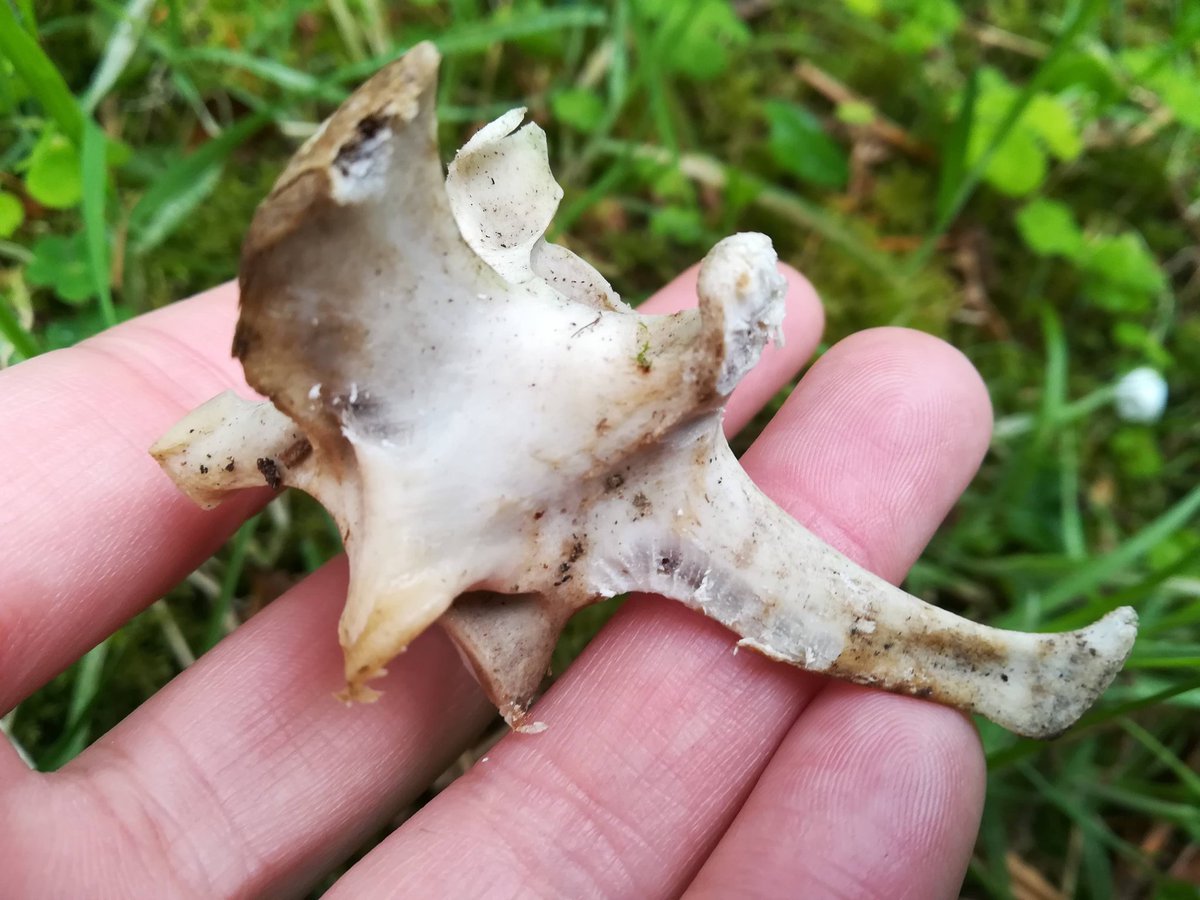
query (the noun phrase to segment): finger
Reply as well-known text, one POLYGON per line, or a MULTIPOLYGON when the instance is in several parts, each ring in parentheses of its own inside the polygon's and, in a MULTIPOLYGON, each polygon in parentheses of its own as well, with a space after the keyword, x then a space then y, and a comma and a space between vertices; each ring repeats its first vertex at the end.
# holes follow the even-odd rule
POLYGON ((303 583, 221 644, 64 771, 58 803, 68 805, 81 783, 94 802, 81 827, 92 841, 116 841, 101 856, 115 860, 138 858, 144 862, 124 875, 130 885, 139 871, 149 879, 176 872, 182 884, 203 886, 201 893, 277 891, 290 878, 299 883, 349 850, 445 764, 479 728, 487 708, 449 643, 437 633, 422 639, 392 666, 383 699, 351 721, 330 697, 342 677, 336 642, 337 607, 344 601, 344 568, 303 583), (97 826, 99 818, 116 806, 133 825, 117 837, 97 826))
POLYGON ((0 792, 25 777, 31 775, 31 771, 16 749, 2 731, 0 731, 0 792))
MULTIPOLYGON (((551 895, 667 896, 683 889, 723 832, 790 726, 824 680, 746 653, 733 654, 730 633, 674 604, 649 598, 634 598, 534 711, 550 728, 538 736, 512 735, 365 859, 334 891, 334 896, 372 897, 383 893, 458 896, 493 888, 498 894, 523 888, 551 895)), ((745 461, 748 469, 787 509, 804 511, 813 528, 889 577, 898 578, 919 552, 975 469, 986 445, 986 397, 958 354, 927 336, 892 328, 839 343, 812 369, 745 461)))
MULTIPOLYGON (((30 846, 72 846, 71 857, 94 861, 91 871, 48 871, 65 896, 88 896, 96 883, 109 885, 113 896, 286 896, 301 890, 351 852, 431 782, 494 715, 448 641, 437 628, 425 634, 389 667, 378 703, 348 707, 332 698, 344 678, 335 625, 345 597, 347 572, 344 557, 318 571, 237 630, 66 767, 48 778, 49 791, 21 824, 30 846)), ((46 854, 34 855, 29 864, 63 865, 46 854)))
POLYGON ((792 897, 799 883, 815 896, 835 898, 878 897, 919 900, 957 897, 975 840, 982 808, 986 773, 978 738, 969 721, 956 711, 911 698, 894 696, 852 685, 838 684, 825 687, 807 707, 776 753, 733 823, 687 893, 687 897, 792 897))
POLYGON ((0 470, 11 474, 0 487, 0 530, 21 538, 0 543, 0 570, 6 574, 0 589, 0 713, 7 710, 164 592, 207 557, 266 495, 250 492, 211 512, 203 512, 177 491, 147 453, 149 445, 190 407, 231 386, 247 392, 237 364, 229 356, 236 300, 235 287, 227 285, 196 298, 135 319, 71 349, 45 355, 0 373, 0 419, 7 434, 0 446, 0 470))
MULTIPOLYGON (((755 415, 780 388, 791 380, 799 369, 809 358, 821 336, 824 326, 823 308, 811 283, 793 267, 780 262, 779 269, 787 281, 786 310, 782 325, 784 340, 781 346, 773 342, 764 349, 761 360, 744 378, 734 391, 726 407, 724 423, 726 435, 737 433, 755 415)), ((639 307, 640 312, 651 314, 665 314, 698 305, 697 284, 699 264, 690 268, 639 307)))
MULTIPOLYGON (((791 896, 796 884, 812 885, 812 892, 831 897, 874 896, 932 898, 956 896, 973 846, 982 807, 985 773, 977 735, 965 716, 931 704, 831 682, 806 708, 777 751, 739 814, 691 888, 689 895, 723 897, 733 890, 747 897, 791 896)), ((938 405, 942 410, 932 416, 901 414, 912 426, 894 428, 896 439, 875 457, 876 471, 867 473, 872 483, 891 478, 897 496, 905 489, 889 461, 920 452, 930 437, 918 429, 921 420, 940 419, 946 431, 969 437, 973 444, 963 449, 979 460, 986 448, 991 419, 986 393, 968 362, 926 339, 915 340, 909 366, 919 364, 921 344, 940 348, 926 357, 946 386, 933 393, 904 394, 876 409, 874 416, 896 416, 896 407, 938 405)), ((880 573, 897 580, 903 570, 892 561, 909 559, 905 524, 926 497, 948 505, 965 484, 960 478, 930 469, 922 479, 909 480, 908 504, 879 511, 860 504, 861 514, 831 522, 844 548, 873 563, 880 573), (879 532, 880 540, 865 540, 863 534, 879 532)), ((870 420, 836 419, 812 416, 791 439, 765 441, 755 449, 755 461, 771 473, 770 482, 787 483, 797 478, 817 486, 812 497, 794 509, 801 513, 835 499, 827 486, 833 481, 847 482, 851 473, 834 458, 821 459, 807 452, 805 432, 825 433, 827 440, 851 440, 871 427, 870 420)), ((813 385, 832 395, 853 391, 820 363, 811 374, 813 385)), ((859 336, 866 358, 871 346, 889 340, 885 331, 859 336)), ((891 360, 878 360, 899 385, 910 377, 891 360)))

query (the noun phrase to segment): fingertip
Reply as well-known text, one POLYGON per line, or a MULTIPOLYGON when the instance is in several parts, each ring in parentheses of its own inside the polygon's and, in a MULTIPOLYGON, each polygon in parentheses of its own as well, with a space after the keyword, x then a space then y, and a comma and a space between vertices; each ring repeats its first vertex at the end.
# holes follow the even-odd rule
POLYGON ((778 269, 787 281, 786 305, 787 309, 783 325, 785 342, 793 337, 812 341, 813 347, 820 339, 825 329, 825 319, 824 308, 816 288, 806 276, 790 264, 781 261, 778 265, 778 269))
POLYGON ((978 468, 990 441, 992 414, 986 388, 972 365, 959 351, 929 334, 902 328, 877 328, 855 334, 837 343, 815 363, 742 461, 770 496, 829 542, 885 578, 897 578, 907 569, 978 468))
POLYGON ((979 736, 971 721, 960 712, 929 702, 834 681, 809 705, 771 767, 792 760, 788 789, 815 805, 815 818, 839 823, 841 833, 830 853, 844 861, 869 860, 856 874, 861 883, 880 891, 890 883, 910 886, 905 896, 928 897, 956 896, 978 831, 986 787, 986 767, 979 736))
POLYGON ((839 897, 947 898, 957 896, 978 829, 987 780, 979 739, 969 720, 955 711, 923 701, 832 681, 809 704, 780 746, 736 820, 693 884, 690 896, 776 895, 780 885, 806 884, 813 895, 839 897))
MULTIPOLYGON (((821 763, 819 757, 836 758, 856 767, 850 774, 881 790, 894 792, 898 799, 894 812, 905 829, 915 830, 918 836, 950 819, 969 819, 972 810, 981 810, 986 782, 986 768, 979 734, 970 718, 960 711, 925 700, 838 681, 829 681, 795 728, 797 732, 809 732, 814 740, 818 734, 829 749, 813 751, 816 777, 840 777, 834 769, 821 763)), ((944 836, 930 833, 920 839, 940 842, 944 836)))
POLYGON ((851 361, 883 376, 887 382, 900 385, 917 400, 935 402, 959 419, 967 435, 972 436, 980 458, 990 441, 993 417, 990 396, 980 373, 961 350, 938 337, 915 329, 887 326, 860 331, 839 342, 826 356, 830 361, 826 365, 851 361))

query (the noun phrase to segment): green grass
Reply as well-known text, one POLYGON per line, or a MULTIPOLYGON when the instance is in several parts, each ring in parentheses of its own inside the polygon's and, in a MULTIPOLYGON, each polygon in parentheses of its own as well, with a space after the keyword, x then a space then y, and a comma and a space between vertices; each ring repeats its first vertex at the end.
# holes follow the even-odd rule
MULTIPOLYGON (((1077 626, 1122 603, 1138 607, 1144 627, 1127 671, 1079 727, 1053 745, 1024 741, 982 722, 990 770, 987 814, 964 892, 970 897, 1023 897, 1024 865, 1073 896, 1195 897, 1171 868, 1200 840, 1200 487, 1200 255, 1200 62, 1200 2, 965 3, 925 0, 737 4, 752 15, 741 20, 723 0, 703 0, 691 10, 649 0, 602 3, 335 0, 261 4, 108 3, 91 6, 25 0, 0 3, 0 364, 11 364, 234 276, 241 231, 286 158, 361 78, 420 39, 434 38, 447 58, 440 97, 445 151, 508 105, 524 105, 549 131, 555 169, 566 190, 556 234, 600 267, 624 296, 641 300, 732 229, 761 229, 816 283, 829 305, 829 343, 860 327, 899 322, 941 334, 967 353, 988 381, 1000 424, 981 473, 910 577, 908 589, 979 620, 1032 630, 1077 626), (1172 396, 1159 422, 1122 422, 1112 407, 1115 379, 1137 365, 1165 374, 1172 396)), ((310 500, 281 498, 185 583, 8 716, 3 724, 40 768, 61 766, 263 602, 337 551, 337 534, 310 500)), ((555 660, 564 665, 611 611, 604 607, 576 625, 555 660)))

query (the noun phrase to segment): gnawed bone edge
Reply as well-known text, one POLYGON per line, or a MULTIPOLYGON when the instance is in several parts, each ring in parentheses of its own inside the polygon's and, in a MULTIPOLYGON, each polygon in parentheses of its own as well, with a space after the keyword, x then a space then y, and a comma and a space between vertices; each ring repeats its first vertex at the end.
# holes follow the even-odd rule
POLYGON ((423 43, 367 81, 300 150, 256 214, 243 249, 240 315, 234 346, 250 384, 271 401, 256 404, 226 393, 197 408, 151 449, 178 486, 206 507, 229 491, 260 484, 296 486, 312 494, 335 515, 351 562, 349 597, 338 630, 345 658, 346 700, 372 700, 371 680, 426 627, 439 619, 494 702, 513 726, 520 726, 568 616, 587 603, 636 589, 672 597, 726 625, 741 637, 740 645, 807 669, 976 711, 1019 734, 1048 738, 1066 729, 1101 694, 1120 668, 1136 636, 1136 615, 1126 607, 1077 632, 1037 635, 990 629, 926 604, 867 572, 813 536, 765 497, 744 474, 721 434, 722 405, 782 321, 784 287, 769 240, 743 233, 719 242, 701 264, 698 308, 667 316, 639 316, 582 259, 542 238, 562 194, 549 171, 544 133, 515 109, 475 134, 443 175, 436 147, 434 105, 438 53, 423 43))

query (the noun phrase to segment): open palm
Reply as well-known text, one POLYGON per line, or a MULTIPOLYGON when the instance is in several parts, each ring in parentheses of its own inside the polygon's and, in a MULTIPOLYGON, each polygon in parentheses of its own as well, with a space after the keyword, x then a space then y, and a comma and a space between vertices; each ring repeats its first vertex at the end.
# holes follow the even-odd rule
MULTIPOLYGON (((955 896, 972 846, 982 803, 983 765, 977 737, 964 716, 933 704, 836 683, 742 652, 726 630, 660 597, 632 598, 535 709, 549 729, 540 735, 513 734, 372 851, 332 889, 332 897, 573 897, 760 896, 932 898, 955 896)), ((0 745, 0 826, 5 898, 281 896, 299 894, 393 816, 469 745, 493 713, 447 639, 434 628, 391 666, 378 704, 345 708, 332 700, 343 673, 335 626, 345 595, 347 568, 340 558, 313 574, 232 635, 62 770, 45 776, 28 772, 11 747, 0 745)), ((122 325, 86 343, 0 372, 0 573, 0 714, 7 711, 161 594, 215 550, 270 495, 248 491, 208 514, 193 507, 158 469, 145 450, 181 414, 224 388, 247 390, 229 351, 237 292, 226 286, 122 325)), ((823 356, 743 460, 764 491, 824 539, 885 578, 901 579, 976 468, 990 438, 987 394, 970 364, 948 346, 920 333, 882 328, 846 339, 823 356)), ((737 429, 801 366, 818 341, 823 314, 808 283, 790 271, 786 348, 770 350, 733 396, 725 425, 737 429)), ((642 309, 663 312, 693 303, 694 271, 673 282, 642 309)))

